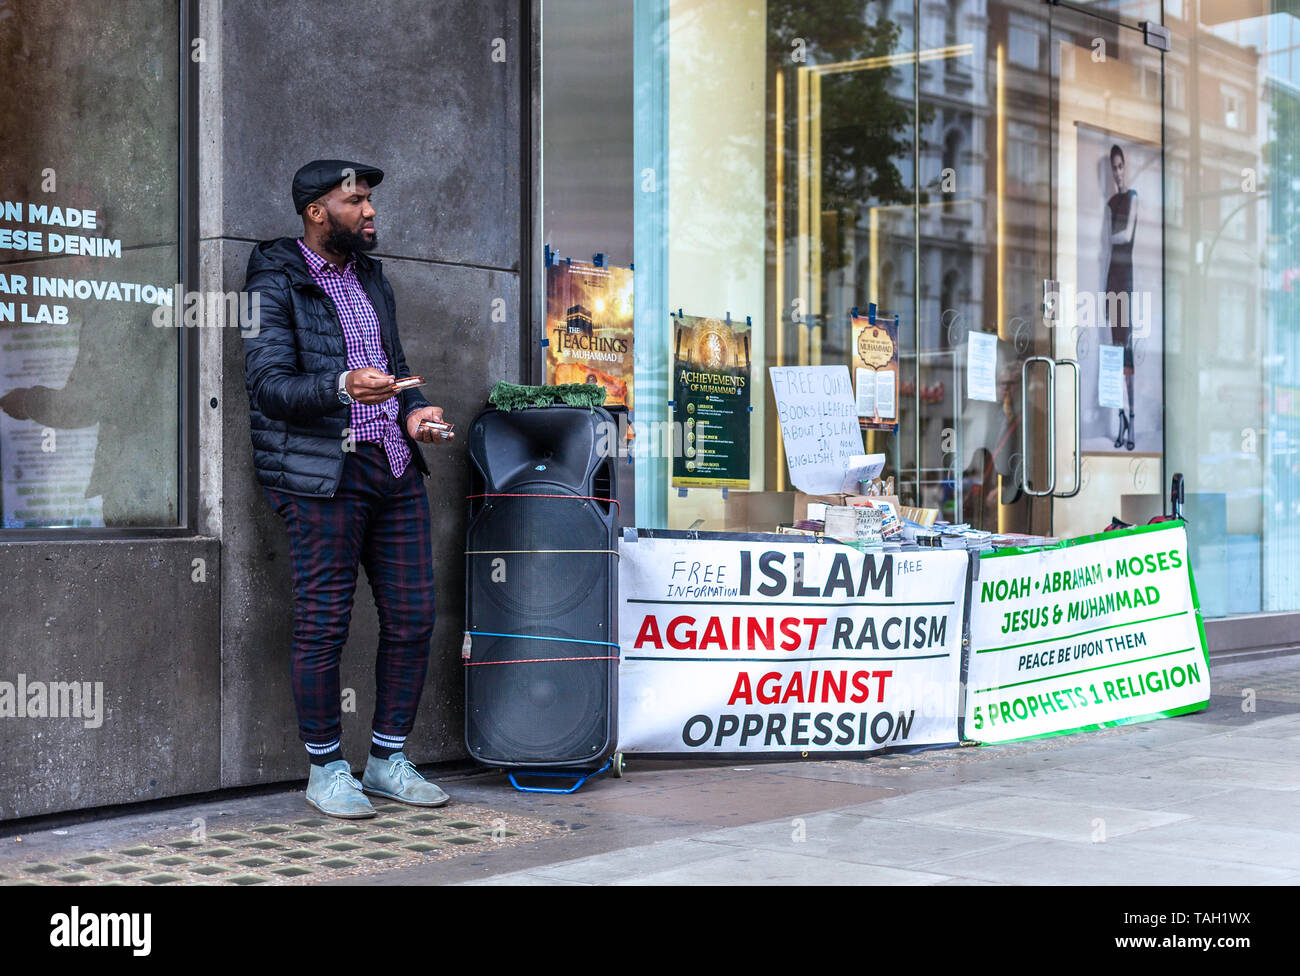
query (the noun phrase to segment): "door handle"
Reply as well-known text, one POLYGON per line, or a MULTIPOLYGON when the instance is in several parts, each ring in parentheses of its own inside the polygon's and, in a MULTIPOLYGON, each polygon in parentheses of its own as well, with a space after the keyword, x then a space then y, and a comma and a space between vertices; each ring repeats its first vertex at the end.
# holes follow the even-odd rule
MULTIPOLYGON (((1057 362, 1056 365, 1072 369, 1074 374, 1074 412, 1073 421, 1074 443, 1074 488, 1067 492, 1054 492, 1054 497, 1061 498, 1070 498, 1076 496, 1081 488, 1081 449, 1080 416, 1081 399, 1080 390, 1080 375, 1078 363, 1074 360, 1064 359, 1057 362)), ((1055 430, 1055 415, 1050 420, 1052 432, 1055 430)))
POLYGON ((1021 411, 1022 473, 1021 486, 1025 494, 1036 497, 1045 497, 1054 494, 1056 477, 1055 438, 1055 361, 1045 356, 1033 356, 1022 361, 1022 407, 1021 411), (1029 442, 1028 379, 1030 363, 1041 362, 1048 366, 1047 403, 1048 459, 1048 487, 1043 490, 1034 490, 1031 486, 1029 442))

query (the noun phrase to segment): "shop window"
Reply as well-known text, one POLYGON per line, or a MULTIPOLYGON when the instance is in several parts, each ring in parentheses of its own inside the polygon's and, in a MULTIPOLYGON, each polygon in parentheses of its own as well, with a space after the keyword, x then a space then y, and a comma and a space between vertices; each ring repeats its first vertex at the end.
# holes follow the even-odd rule
POLYGON ((0 103, 0 276, 5 286, 0 297, 0 524, 6 530, 175 528, 181 524, 180 482, 182 334, 175 283, 183 280, 180 226, 180 5, 168 0, 107 4, 93 0, 13 0, 3 5, 0 54, 7 66, 5 99, 0 103))
MULTIPOLYGON (((791 518, 793 489, 776 421, 768 366, 848 364, 850 309, 872 302, 902 315, 897 386, 902 435, 878 428, 864 432, 865 450, 881 452, 915 502, 991 530, 1095 529, 1134 503, 1143 518, 1158 510, 1167 472, 1187 472, 1208 614, 1228 612, 1222 550, 1225 528, 1234 551, 1256 554, 1234 564, 1233 579, 1246 579, 1251 559, 1265 606, 1294 609, 1300 569, 1298 523, 1260 515, 1261 492, 1289 513, 1300 503, 1295 475, 1277 469, 1261 484, 1259 458, 1243 463, 1239 432, 1273 427, 1300 444, 1300 374, 1293 336, 1300 333, 1300 275, 1284 276, 1295 260, 1295 126, 1300 104, 1283 86, 1262 84, 1251 18, 1206 26, 1186 2, 1166 5, 1175 49, 1163 57, 1125 29, 1105 66, 1087 58, 1093 25, 1080 9, 1056 11, 1022 3, 950 4, 914 3, 819 3, 815 0, 648 0, 634 4, 614 45, 592 24, 586 0, 547 0, 544 99, 545 238, 577 259, 602 250, 625 269, 635 261, 637 418, 674 420, 674 362, 702 357, 749 379, 748 459, 712 481, 673 468, 676 458, 635 458, 636 520, 651 527, 768 531, 791 518), (1108 148, 1123 144, 1141 201, 1135 288, 1151 293, 1160 333, 1136 340, 1137 452, 1092 443, 1087 485, 1076 502, 1027 503, 1016 494, 1022 472, 1014 445, 1037 416, 1020 418, 1019 364, 1029 355, 1054 352, 1057 335, 1042 338, 1043 280, 1107 283, 1112 275, 1091 250, 1104 195, 1112 193, 1108 148), (962 329, 997 331, 997 400, 960 398, 962 329), (940 454, 938 431, 961 429, 960 465, 940 454), (568 112, 588 148, 560 139, 556 116, 568 112), (1251 168, 1267 194, 1243 195, 1242 169, 1251 168), (606 124, 596 134, 580 120, 595 101, 606 124), (597 78, 593 50, 623 52, 597 78), (958 171, 955 193, 936 186, 941 169, 958 171), (559 193, 590 157, 564 205, 559 193), (614 191, 631 183, 621 219, 614 191), (1187 64, 1204 36, 1195 82, 1187 64), (1267 361, 1276 390, 1259 388, 1267 361), (1187 112, 1195 90, 1201 93, 1195 118, 1187 112)), ((1161 15, 1155 3, 1074 4, 1131 21, 1161 15)), ((1292 18, 1277 15, 1269 51, 1283 55, 1290 76, 1292 18)), ((1098 430, 1098 372, 1081 383, 1084 420, 1098 430)))

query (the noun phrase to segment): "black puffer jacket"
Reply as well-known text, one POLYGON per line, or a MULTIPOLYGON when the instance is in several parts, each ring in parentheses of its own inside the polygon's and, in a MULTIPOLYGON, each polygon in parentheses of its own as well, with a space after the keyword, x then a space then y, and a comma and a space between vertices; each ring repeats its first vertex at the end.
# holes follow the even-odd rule
MULTIPOLYGON (((259 295, 258 325, 244 332, 245 359, 255 471, 261 485, 292 493, 314 496, 332 496, 337 489, 344 461, 344 431, 350 423, 350 409, 337 398, 337 377, 346 367, 346 346, 341 322, 331 299, 313 280, 294 238, 283 238, 259 244, 249 257, 245 290, 259 295)), ((377 314, 390 373, 400 378, 410 375, 398 336, 393 295, 377 260, 359 252, 355 271, 377 314)), ((412 451, 412 461, 426 477, 430 472, 417 443, 406 432, 405 419, 411 411, 430 405, 417 388, 399 393, 399 426, 412 451)))

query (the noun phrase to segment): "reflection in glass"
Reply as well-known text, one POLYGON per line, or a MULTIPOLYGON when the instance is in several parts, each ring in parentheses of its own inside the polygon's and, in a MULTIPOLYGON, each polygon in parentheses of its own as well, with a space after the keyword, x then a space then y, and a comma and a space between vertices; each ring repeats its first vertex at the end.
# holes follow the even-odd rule
POLYGON ((0 164, 0 439, 0 518, 5 528, 65 526, 172 526, 178 522, 178 331, 153 325, 154 309, 171 302, 178 275, 178 6, 161 0, 139 0, 109 5, 82 0, 8 0, 0 18, 0 56, 8 92, 0 110, 0 129, 6 149, 0 164))

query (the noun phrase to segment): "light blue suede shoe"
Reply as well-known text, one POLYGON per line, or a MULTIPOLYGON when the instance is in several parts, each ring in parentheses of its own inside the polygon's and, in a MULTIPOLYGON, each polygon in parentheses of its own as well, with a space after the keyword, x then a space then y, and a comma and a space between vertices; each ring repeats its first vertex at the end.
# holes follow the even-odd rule
POLYGON ((449 802, 449 796, 435 784, 424 779, 403 753, 399 752, 386 761, 370 755, 362 779, 362 788, 366 793, 417 806, 434 807, 441 806, 449 802))
POLYGON ((321 812, 333 817, 345 819, 359 819, 375 817, 376 813, 369 801, 362 793, 360 784, 351 774, 347 760, 337 760, 323 766, 312 764, 306 794, 307 802, 321 812))

